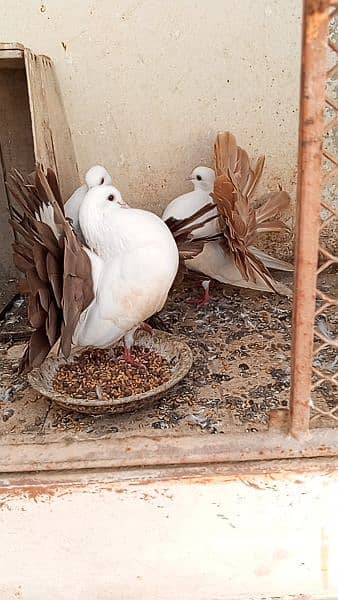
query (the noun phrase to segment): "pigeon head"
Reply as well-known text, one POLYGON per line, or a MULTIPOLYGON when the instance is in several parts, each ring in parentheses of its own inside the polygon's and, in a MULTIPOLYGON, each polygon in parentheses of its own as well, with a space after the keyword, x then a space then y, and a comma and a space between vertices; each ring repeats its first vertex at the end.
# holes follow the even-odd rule
POLYGON ((192 181, 195 190, 201 190, 207 192, 212 192, 214 188, 215 174, 213 169, 203 166, 199 166, 194 169, 189 179, 192 181))
POLYGON ((79 214, 79 224, 85 244, 92 250, 101 256, 107 243, 107 255, 116 248, 115 241, 118 245, 122 232, 120 224, 127 212, 123 209, 129 208, 127 204, 123 201, 121 194, 114 186, 98 185, 88 190, 81 204, 79 214), (108 242, 109 238, 112 241, 108 242))
POLYGON ((101 185, 112 185, 112 179, 110 175, 104 167, 99 165, 97 165, 90 168, 87 172, 85 176, 85 181, 89 189, 90 188, 101 185))
POLYGON ((105 212, 110 211, 114 209, 124 208, 128 208, 128 204, 123 201, 121 194, 114 186, 110 185, 98 185, 91 188, 87 193, 85 199, 88 200, 95 206, 95 210, 104 210, 105 212))

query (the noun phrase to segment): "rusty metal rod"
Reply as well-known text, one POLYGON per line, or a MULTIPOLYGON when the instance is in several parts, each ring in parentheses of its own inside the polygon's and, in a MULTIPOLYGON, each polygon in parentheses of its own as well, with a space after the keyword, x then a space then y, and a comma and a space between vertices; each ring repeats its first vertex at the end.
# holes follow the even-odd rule
POLYGON ((297 438, 307 433, 309 428, 313 338, 316 292, 316 273, 317 269, 320 220, 320 207, 321 197, 325 94, 327 59, 327 46, 329 15, 329 3, 324 0, 304 0, 301 83, 297 205, 296 236, 296 264, 293 321, 293 338, 290 431, 297 438))

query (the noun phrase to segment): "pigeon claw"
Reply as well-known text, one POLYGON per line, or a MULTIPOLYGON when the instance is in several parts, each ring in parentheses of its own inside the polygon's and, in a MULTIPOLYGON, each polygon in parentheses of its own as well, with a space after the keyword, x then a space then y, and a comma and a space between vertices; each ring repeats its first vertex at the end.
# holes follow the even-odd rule
POLYGON ((215 301, 218 299, 209 295, 209 293, 205 293, 201 298, 197 299, 189 299, 186 301, 190 304, 193 304, 197 306, 204 306, 208 305, 211 301, 215 301))
POLYGON ((204 291, 203 296, 199 299, 189 299, 188 302, 194 304, 198 306, 205 306, 209 304, 209 302, 216 299, 211 296, 209 292, 210 286, 210 280, 204 280, 202 283, 202 287, 204 291))
POLYGON ((132 354, 131 350, 125 347, 124 351, 123 358, 127 364, 129 364, 132 366, 139 368, 145 368, 145 366, 139 359, 138 360, 134 354, 132 354))

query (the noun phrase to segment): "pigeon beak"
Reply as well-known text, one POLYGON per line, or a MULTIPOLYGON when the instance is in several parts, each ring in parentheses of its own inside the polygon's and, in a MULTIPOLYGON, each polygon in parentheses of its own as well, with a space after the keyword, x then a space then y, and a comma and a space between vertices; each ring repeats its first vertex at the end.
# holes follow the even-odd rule
POLYGON ((192 181, 195 179, 192 177, 187 177, 189 178, 185 178, 185 181, 192 181))

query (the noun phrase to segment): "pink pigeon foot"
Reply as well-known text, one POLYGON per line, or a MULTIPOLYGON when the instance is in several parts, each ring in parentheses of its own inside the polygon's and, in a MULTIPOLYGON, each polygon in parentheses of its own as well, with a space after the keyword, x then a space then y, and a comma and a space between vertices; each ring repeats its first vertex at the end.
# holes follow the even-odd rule
POLYGON ((129 331, 124 337, 124 348, 123 359, 129 364, 136 367, 141 368, 145 368, 144 364, 132 353, 132 350, 134 342, 134 334, 137 328, 136 326, 135 328, 129 331))
POLYGON ((123 356, 124 361, 132 366, 139 368, 145 368, 145 365, 138 359, 136 357, 131 351, 131 349, 125 347, 124 351, 123 356))
POLYGON ((146 332, 150 334, 151 335, 153 335, 153 329, 148 323, 144 323, 144 321, 140 326, 141 329, 146 332))
POLYGON ((207 305, 211 301, 218 300, 210 295, 209 293, 210 281, 208 280, 202 282, 202 286, 204 290, 204 293, 202 297, 198 299, 188 299, 188 303, 194 304, 198 306, 203 306, 207 305))

